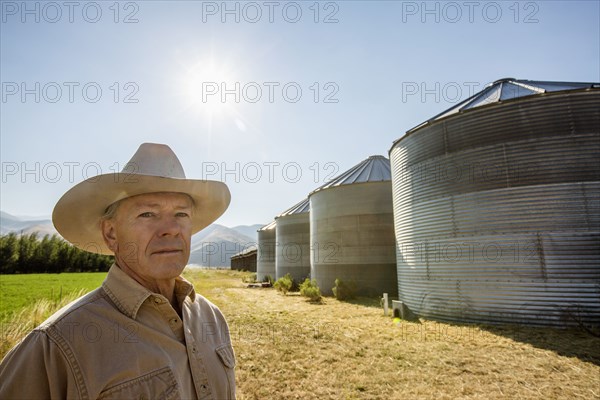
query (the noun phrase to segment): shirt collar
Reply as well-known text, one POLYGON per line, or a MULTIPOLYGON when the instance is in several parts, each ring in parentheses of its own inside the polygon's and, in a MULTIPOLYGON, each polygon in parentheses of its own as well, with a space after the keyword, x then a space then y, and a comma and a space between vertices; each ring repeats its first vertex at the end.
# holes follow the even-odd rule
MULTIPOLYGON (((131 318, 135 319, 142 304, 150 297, 155 294, 140 284, 124 272, 114 263, 110 269, 102 285, 103 288, 110 298, 121 312, 131 318)), ((175 287, 175 296, 181 305, 188 295, 193 302, 195 299, 195 292, 192 284, 181 276, 176 278, 175 287)))
POLYGON ((192 283, 187 280, 181 276, 176 278, 175 285, 175 295, 181 305, 185 299, 188 295, 192 301, 195 301, 196 294, 192 283))

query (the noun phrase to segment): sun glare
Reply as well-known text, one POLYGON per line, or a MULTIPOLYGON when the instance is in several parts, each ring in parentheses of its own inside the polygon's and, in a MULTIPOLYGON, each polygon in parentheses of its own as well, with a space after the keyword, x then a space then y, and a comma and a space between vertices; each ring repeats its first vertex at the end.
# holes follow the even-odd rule
MULTIPOLYGON (((213 139, 214 134, 218 132, 222 137, 224 131, 233 134, 240 132, 249 137, 257 133, 256 127, 252 124, 251 119, 244 115, 245 105, 240 88, 244 85, 240 80, 239 66, 221 61, 216 58, 209 57, 204 59, 196 59, 193 64, 183 64, 177 79, 176 85, 177 89, 176 95, 180 105, 180 115, 186 115, 194 120, 194 129, 202 126, 209 142, 213 139)), ((255 107, 252 111, 255 115, 259 112, 255 107)))
POLYGON ((235 114, 235 97, 233 93, 236 86, 236 82, 230 68, 225 65, 219 65, 213 59, 206 62, 199 62, 189 69, 182 83, 187 103, 187 108, 199 113, 211 118, 235 114))

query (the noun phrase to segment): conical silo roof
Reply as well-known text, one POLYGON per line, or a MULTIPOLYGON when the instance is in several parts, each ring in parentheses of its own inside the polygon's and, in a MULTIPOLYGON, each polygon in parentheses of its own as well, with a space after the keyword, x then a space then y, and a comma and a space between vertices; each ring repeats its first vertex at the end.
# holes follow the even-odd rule
POLYGON ((362 161, 345 172, 334 178, 330 181, 311 192, 311 194, 324 189, 343 185, 359 183, 372 182, 391 181, 391 172, 389 159, 384 156, 378 155, 373 155, 362 161))
POLYGON ((302 213, 309 212, 310 208, 310 204, 308 198, 307 198, 294 205, 288 209, 284 211, 275 217, 275 218, 279 218, 285 216, 294 214, 298 214, 302 213))
POLYGON ((485 88, 467 99, 409 130, 408 134, 427 125, 449 116, 487 105, 512 100, 519 98, 553 92, 600 88, 600 83, 568 82, 536 81, 515 79, 513 78, 505 78, 496 81, 490 84, 485 88))
POLYGON ((276 221, 273 221, 268 224, 258 229, 257 232, 270 230, 275 228, 276 226, 276 221))

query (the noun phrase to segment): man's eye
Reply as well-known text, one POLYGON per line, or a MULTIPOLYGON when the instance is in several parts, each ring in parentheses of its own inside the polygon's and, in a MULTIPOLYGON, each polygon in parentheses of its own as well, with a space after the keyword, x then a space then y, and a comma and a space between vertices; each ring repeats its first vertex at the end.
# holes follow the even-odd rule
POLYGON ((176 216, 181 217, 188 217, 189 215, 188 213, 184 212, 180 212, 176 214, 176 216))
POLYGON ((153 216, 153 213, 151 212, 144 212, 139 215, 139 217, 147 218, 153 216))

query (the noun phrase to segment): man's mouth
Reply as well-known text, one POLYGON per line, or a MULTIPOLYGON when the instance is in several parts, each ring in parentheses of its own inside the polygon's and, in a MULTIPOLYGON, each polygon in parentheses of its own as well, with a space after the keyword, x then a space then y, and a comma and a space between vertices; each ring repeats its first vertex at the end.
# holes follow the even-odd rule
POLYGON ((184 250, 180 249, 160 249, 162 250, 155 251, 151 254, 158 255, 169 255, 181 253, 184 250))

